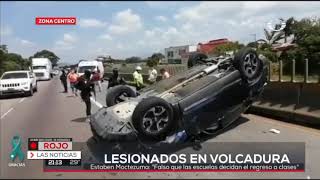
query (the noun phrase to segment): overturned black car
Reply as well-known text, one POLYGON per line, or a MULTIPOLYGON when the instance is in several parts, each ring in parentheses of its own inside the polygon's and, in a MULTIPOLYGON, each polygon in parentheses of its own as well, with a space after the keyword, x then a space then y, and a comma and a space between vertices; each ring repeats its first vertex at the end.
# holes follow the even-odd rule
POLYGON ((195 136, 202 132, 210 133, 227 126, 240 117, 241 113, 245 112, 262 91, 267 79, 267 68, 265 60, 261 59, 253 49, 246 48, 237 52, 235 56, 217 60, 204 59, 196 55, 190 59, 189 65, 191 68, 166 80, 162 80, 152 85, 137 92, 128 86, 124 85, 120 85, 112 88, 108 93, 107 98, 107 107, 102 107, 99 111, 92 115, 90 123, 94 136, 100 139, 115 140, 136 138, 149 139, 159 141, 176 132, 183 130, 190 136, 195 136))

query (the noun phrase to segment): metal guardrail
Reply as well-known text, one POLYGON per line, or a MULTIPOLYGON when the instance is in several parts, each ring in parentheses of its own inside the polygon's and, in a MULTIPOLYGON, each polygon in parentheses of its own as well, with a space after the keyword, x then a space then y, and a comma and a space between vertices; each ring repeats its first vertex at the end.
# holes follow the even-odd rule
POLYGON ((305 65, 303 77, 305 79, 301 82, 302 81, 296 81, 296 61, 294 60, 292 60, 291 67, 291 74, 290 81, 285 81, 283 78, 283 61, 281 60, 279 60, 279 67, 278 80, 272 80, 272 64, 275 64, 270 62, 269 65, 268 72, 269 70, 268 77, 268 81, 271 82, 284 82, 301 83, 320 83, 320 73, 318 76, 318 80, 316 81, 309 81, 309 60, 307 59, 305 59, 304 64, 305 65))
MULTIPOLYGON (((283 61, 281 60, 280 59, 278 63, 269 63, 268 74, 268 81, 271 82, 277 82, 306 83, 320 83, 320 73, 317 78, 316 80, 314 77, 312 82, 309 73, 309 60, 305 58, 304 65, 305 63, 304 74, 299 76, 297 76, 296 71, 296 61, 294 60, 291 61, 291 71, 290 76, 289 78, 288 75, 283 76, 283 61), (273 71, 271 66, 275 64, 279 65, 277 66, 278 74, 277 72, 275 77, 275 73, 271 72, 273 71), (279 78, 274 79, 272 78, 277 77, 279 78), (287 77, 285 80, 284 77, 287 77), (296 79, 299 78, 299 80, 296 79)), ((157 68, 157 69, 164 68, 173 76, 177 73, 184 71, 188 68, 187 67, 174 65, 173 66, 169 65, 162 65, 158 67, 157 68)), ((132 79, 131 77, 134 70, 135 66, 130 66, 126 67, 117 67, 123 72, 119 72, 128 79, 132 79)), ((109 69, 105 70, 105 74, 107 77, 111 75, 112 71, 111 72, 112 67, 109 67, 109 69)), ((145 70, 142 74, 144 75, 144 79, 146 75, 147 77, 147 71, 148 70, 144 69, 145 70)))

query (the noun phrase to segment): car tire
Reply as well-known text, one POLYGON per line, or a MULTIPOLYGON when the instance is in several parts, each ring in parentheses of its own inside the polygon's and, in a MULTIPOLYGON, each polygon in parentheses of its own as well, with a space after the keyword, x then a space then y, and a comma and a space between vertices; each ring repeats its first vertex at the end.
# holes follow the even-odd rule
POLYGON ((196 52, 197 53, 194 53, 190 54, 188 61, 188 68, 190 68, 199 64, 201 64, 201 63, 203 60, 208 58, 209 57, 205 54, 196 52))
POLYGON ((34 89, 35 92, 38 92, 37 82, 36 85, 34 89))
POLYGON ((28 96, 33 96, 33 92, 34 93, 32 85, 30 85, 30 91, 28 92, 28 96))
POLYGON ((234 59, 234 66, 239 70, 242 77, 249 85, 249 86, 253 85, 258 81, 259 81, 262 76, 263 72, 263 63, 261 59, 260 60, 256 52, 256 51, 250 48, 243 48, 236 53, 234 59))
POLYGON ((170 134, 172 130, 175 126, 174 117, 174 112, 172 106, 167 102, 163 99, 158 97, 149 97, 142 100, 136 107, 133 113, 132 118, 132 123, 134 127, 138 132, 140 137, 143 137, 152 140, 161 140, 170 134), (158 124, 153 124, 156 122, 158 124))
POLYGON ((118 85, 120 86, 116 86, 109 89, 107 94, 106 97, 106 105, 109 107, 124 101, 124 99, 120 97, 136 97, 137 95, 135 91, 129 87, 125 85, 118 85))

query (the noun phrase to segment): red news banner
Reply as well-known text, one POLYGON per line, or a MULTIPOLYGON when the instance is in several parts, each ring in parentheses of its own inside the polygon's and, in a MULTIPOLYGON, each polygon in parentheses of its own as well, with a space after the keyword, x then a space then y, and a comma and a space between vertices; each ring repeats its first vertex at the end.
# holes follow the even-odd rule
POLYGON ((35 20, 35 24, 38 25, 76 25, 76 17, 36 17, 35 20))

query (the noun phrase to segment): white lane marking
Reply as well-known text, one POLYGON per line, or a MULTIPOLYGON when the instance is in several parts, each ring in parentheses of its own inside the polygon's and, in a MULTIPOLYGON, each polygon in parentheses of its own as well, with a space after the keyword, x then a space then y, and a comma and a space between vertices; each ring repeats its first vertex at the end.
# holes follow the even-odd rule
POLYGON ((7 112, 2 115, 0 119, 2 119, 9 113, 14 109, 12 108, 10 108, 7 112))
POLYGON ((19 103, 23 102, 25 98, 23 98, 17 103, 19 103))
POLYGON ((102 108, 104 106, 101 104, 97 101, 96 102, 92 97, 90 99, 98 108, 102 108))

